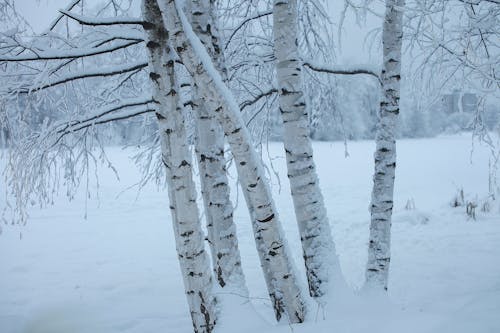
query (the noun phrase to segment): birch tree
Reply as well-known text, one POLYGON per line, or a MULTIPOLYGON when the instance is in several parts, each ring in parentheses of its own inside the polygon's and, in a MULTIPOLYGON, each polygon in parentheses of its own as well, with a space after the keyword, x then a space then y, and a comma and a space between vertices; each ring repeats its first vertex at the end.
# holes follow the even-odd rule
POLYGON ((316 297, 325 295, 330 269, 340 270, 326 211, 317 176, 312 147, 309 137, 309 120, 302 85, 302 76, 301 72, 302 64, 298 48, 297 25, 297 0, 274 0, 273 13, 274 49, 275 53, 279 98, 279 107, 283 122, 284 132, 283 140, 286 156, 288 175, 296 217, 301 239, 310 295, 316 297))
POLYGON ((144 19, 147 24, 144 25, 147 37, 147 46, 149 57, 149 75, 153 89, 153 94, 157 107, 156 115, 158 119, 161 142, 162 158, 166 171, 171 212, 178 256, 194 329, 195 332, 211 332, 215 324, 215 299, 212 293, 212 280, 208 255, 205 251, 196 198, 196 190, 192 175, 192 164, 191 153, 188 146, 183 113, 179 98, 179 89, 175 76, 175 61, 173 51, 168 45, 168 33, 165 29, 159 7, 155 0, 144 0, 142 9, 144 19))
MULTIPOLYGON (((67 12, 62 14, 92 27, 108 26, 105 32, 91 27, 90 32, 83 29, 80 38, 63 37, 54 32, 47 37, 36 37, 35 42, 23 44, 22 39, 13 36, 4 42, 0 61, 16 64, 28 63, 27 69, 42 69, 42 80, 24 80, 8 86, 6 90, 14 95, 47 91, 52 92, 58 87, 71 83, 104 78, 104 86, 113 86, 110 93, 101 90, 102 84, 95 84, 96 96, 108 105, 102 110, 85 109, 73 119, 58 121, 52 124, 46 124, 35 134, 20 138, 13 150, 10 173, 16 199, 28 202, 31 190, 45 199, 52 189, 58 187, 60 163, 73 169, 79 175, 89 171, 89 160, 95 159, 92 152, 93 132, 98 125, 117 121, 153 111, 157 116, 162 159, 166 175, 176 245, 190 311, 195 332, 212 332, 215 322, 215 299, 212 294, 212 279, 209 259, 204 247, 204 236, 201 229, 194 182, 192 178, 191 155, 187 142, 182 108, 179 102, 178 87, 174 74, 174 55, 166 43, 168 38, 156 1, 149 2, 145 0, 143 7, 144 20, 129 17, 91 18, 67 12), (100 64, 121 59, 120 50, 127 48, 127 55, 134 55, 132 46, 143 42, 143 33, 134 29, 129 25, 142 25, 146 32, 146 49, 149 56, 148 71, 151 88, 144 87, 146 92, 153 90, 153 98, 144 95, 135 99, 122 98, 116 106, 111 105, 126 84, 119 78, 123 73, 127 76, 125 82, 145 66, 141 63, 129 63, 111 66, 92 67, 92 59, 99 56, 100 64), (69 64, 82 61, 86 66, 75 66, 78 70, 73 72, 68 69, 69 64), (113 77, 112 84, 106 84, 106 77, 113 77), (76 148, 81 141, 82 151, 76 148), (84 163, 77 163, 81 155, 84 163), (49 43, 53 37, 57 43, 49 43), (102 34, 107 36, 101 41, 102 34), (70 156, 62 155, 61 151, 70 156)), ((72 184, 71 174, 64 169, 64 181, 72 184)), ((75 95, 88 95, 88 87, 84 86, 75 95)), ((72 180, 78 185, 80 177, 72 180)))
MULTIPOLYGON (((238 247, 236 228, 233 218, 233 209, 229 194, 229 188, 224 155, 224 133, 213 112, 209 112, 206 107, 199 87, 196 83, 192 86, 194 99, 192 104, 197 121, 196 149, 197 153, 201 186, 207 223, 208 239, 211 249, 213 268, 214 273, 220 286, 224 287, 228 284, 246 294, 245 280, 241 266, 241 259, 238 247)), ((220 51, 217 23, 213 1, 205 0, 195 0, 190 2, 188 7, 190 11, 191 21, 195 30, 210 38, 210 42, 219 53, 214 60, 221 64, 218 68, 222 68, 223 60, 220 51)))
POLYGON ((382 93, 376 134, 375 169, 373 180, 372 199, 370 208, 371 214, 368 259, 366 270, 366 287, 381 290, 387 290, 388 284, 390 257, 391 221, 392 216, 394 183, 396 163, 396 146, 395 139, 396 123, 399 112, 400 82, 401 74, 401 53, 403 33, 402 27, 404 0, 386 0, 386 9, 382 35, 383 57, 383 68, 381 73, 382 93))
POLYGON ((257 248, 266 280, 268 290, 277 320, 281 319, 283 314, 287 315, 290 322, 302 322, 304 318, 304 304, 294 268, 269 188, 266 182, 262 162, 257 156, 252 144, 250 135, 240 115, 240 109, 215 66, 205 48, 193 31, 183 12, 179 2, 170 0, 158 0, 169 34, 172 38, 172 44, 186 67, 201 88, 206 105, 210 108, 211 112, 215 112, 223 128, 232 152, 236 165, 241 185, 246 194, 250 208, 257 248))

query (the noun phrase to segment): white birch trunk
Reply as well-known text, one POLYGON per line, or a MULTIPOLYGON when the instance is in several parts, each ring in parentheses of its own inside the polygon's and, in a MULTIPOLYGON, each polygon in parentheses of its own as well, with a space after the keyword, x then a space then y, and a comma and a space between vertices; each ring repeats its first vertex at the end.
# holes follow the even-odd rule
MULTIPOLYGON (((247 294, 244 276, 241 266, 241 261, 236 232, 236 226, 233 219, 233 208, 229 194, 229 189, 224 156, 224 133, 213 112, 209 112, 205 106, 198 87, 194 83, 193 90, 193 108, 197 122, 197 136, 196 145, 202 192, 206 215, 208 238, 212 255, 213 271, 221 288, 227 285, 240 293, 247 294)), ((210 13, 211 3, 207 0, 194 0, 187 3, 193 25, 202 27, 206 30, 217 30, 216 21, 210 13)))
POLYGON ((402 27, 404 0, 386 0, 386 8, 382 39, 383 47, 383 67, 381 76, 382 86, 382 97, 376 135, 375 168, 371 207, 371 216, 368 257, 366 272, 366 287, 381 290, 387 290, 390 259, 391 220, 393 205, 393 195, 396 161, 396 149, 395 134, 397 117, 399 113, 400 81, 401 67, 401 52, 403 32, 402 27))
POLYGON ((284 129, 284 136, 283 140, 286 156, 288 175, 293 202, 301 239, 310 295, 316 297, 324 295, 328 284, 330 270, 337 270, 337 275, 340 270, 326 210, 321 192, 314 162, 312 146, 309 137, 309 124, 302 84, 301 62, 298 48, 297 19, 297 0, 274 0, 273 16, 274 49, 277 62, 276 66, 279 92, 279 103, 284 129))
POLYGON ((302 322, 304 318, 304 304, 294 268, 269 188, 266 182, 262 161, 258 157, 253 147, 250 135, 242 120, 239 108, 230 91, 225 85, 221 76, 214 66, 206 50, 192 30, 191 26, 182 12, 180 4, 173 0, 158 0, 171 36, 177 52, 184 64, 193 76, 201 90, 208 109, 214 111, 222 125, 234 157, 241 185, 248 199, 252 218, 257 248, 266 280, 270 297, 278 320, 286 313, 290 322, 302 322))
POLYGON ((164 27, 160 10, 155 0, 143 0, 143 11, 144 21, 151 23, 146 26, 147 46, 150 76, 156 107, 156 115, 159 123, 162 157, 166 169, 170 206, 177 251, 193 325, 195 332, 204 333, 212 332, 215 324, 215 299, 212 294, 212 280, 209 259, 204 247, 204 241, 196 199, 196 191, 194 182, 192 178, 191 153, 188 146, 183 114, 179 99, 179 90, 175 79, 173 54, 168 46, 168 34, 164 27))
MULTIPOLYGON (((212 256, 213 271, 220 286, 235 289, 246 294, 245 278, 242 269, 235 224, 233 218, 233 208, 229 194, 229 189, 224 156, 224 133, 214 114, 207 111, 200 97, 193 100, 193 109, 195 113, 197 132, 195 145, 198 160, 201 188, 205 210, 207 234, 212 256)), ((199 96, 198 88, 194 85, 195 96, 199 96)))

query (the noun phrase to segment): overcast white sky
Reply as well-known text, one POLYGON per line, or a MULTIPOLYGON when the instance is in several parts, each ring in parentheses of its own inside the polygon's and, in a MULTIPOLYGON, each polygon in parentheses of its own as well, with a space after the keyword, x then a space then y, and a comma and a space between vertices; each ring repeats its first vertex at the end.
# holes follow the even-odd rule
MULTIPOLYGON (((361 28, 355 24, 354 18, 350 14, 347 18, 344 24, 344 29, 342 41, 342 48, 341 52, 337 52, 339 63, 369 63, 378 62, 379 57, 370 57, 370 51, 363 45, 366 34, 369 30, 379 27, 381 24, 377 18, 369 17, 365 28, 361 28)), ((16 6, 32 26, 36 32, 40 32, 46 29, 56 16, 58 10, 66 7, 70 0, 15 0, 16 6)), ((338 22, 338 17, 344 1, 339 1, 329 0, 328 3, 330 13, 334 22, 338 22)), ((99 0, 84 0, 89 4, 99 2, 99 0)))
POLYGON ((43 30, 50 24, 57 14, 57 10, 65 7, 69 1, 67 0, 15 0, 15 5, 18 10, 27 20, 32 26, 35 30, 39 32, 43 30))

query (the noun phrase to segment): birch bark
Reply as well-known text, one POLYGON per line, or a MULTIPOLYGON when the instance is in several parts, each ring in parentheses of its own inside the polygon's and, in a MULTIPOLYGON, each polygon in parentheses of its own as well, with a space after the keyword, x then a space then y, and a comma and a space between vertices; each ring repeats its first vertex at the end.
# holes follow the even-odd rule
POLYGON ((194 182, 192 178, 192 168, 191 153, 188 146, 186 133, 184 125, 184 116, 179 101, 179 91, 174 73, 174 62, 173 53, 168 45, 168 33, 164 27, 160 10, 155 0, 143 0, 143 12, 144 20, 149 23, 146 27, 149 75, 153 90, 153 94, 156 104, 156 115, 158 120, 161 142, 162 157, 167 176, 169 199, 178 256, 193 325, 195 332, 211 333, 215 324, 215 299, 212 293, 212 280, 208 255, 205 251, 202 231, 196 199, 196 191, 194 182))
POLYGON ((223 128, 234 157, 241 185, 248 199, 251 213, 257 248, 266 280, 269 294, 271 299, 277 320, 281 319, 283 314, 287 315, 290 322, 302 322, 304 318, 304 304, 294 268, 269 188, 266 182, 262 162, 258 157, 253 147, 250 135, 242 119, 238 105, 213 64, 210 56, 194 33, 181 8, 180 3, 174 0, 158 0, 161 9, 176 51, 202 91, 205 104, 211 112, 215 112, 223 128))
MULTIPOLYGON (((241 261, 236 232, 236 226, 233 219, 233 207, 230 199, 228 182, 226 171, 224 153, 224 133, 213 112, 208 111, 204 103, 198 87, 194 84, 193 110, 197 119, 197 136, 196 145, 202 192, 206 216, 208 236, 212 256, 213 270, 220 286, 234 288, 241 293, 247 294, 243 272, 241 266, 241 261)), ((207 0, 195 0, 189 2, 187 6, 194 26, 203 27, 205 31, 216 30, 216 21, 211 13, 212 4, 207 0)))
MULTIPOLYGON (((196 151, 198 159, 201 186, 207 226, 207 234, 212 256, 213 270, 218 283, 222 287, 234 288, 240 292, 246 293, 245 280, 241 266, 241 259, 239 250, 235 224, 233 218, 233 207, 229 195, 229 189, 224 156, 224 132, 212 113, 207 111, 201 98, 195 98, 193 107, 197 121, 196 151)), ((195 85, 195 94, 199 97, 198 89, 195 85)))
POLYGON ((279 105, 284 127, 284 136, 283 140, 286 156, 288 175, 293 202, 301 239, 310 295, 315 298, 324 295, 328 284, 330 270, 340 270, 333 240, 314 162, 312 146, 309 137, 309 122, 302 84, 301 62, 298 48, 297 19, 297 0, 274 0, 273 21, 274 49, 277 63, 276 67, 279 91, 279 105))
POLYGON ((386 7, 382 38, 383 48, 383 67, 381 75, 382 89, 382 97, 376 135, 376 150, 374 155, 375 167, 373 182, 368 258, 366 273, 366 287, 381 290, 387 290, 388 282, 390 259, 391 220, 392 216, 394 184, 396 161, 396 149, 395 134, 397 117, 399 113, 402 38, 403 36, 402 25, 404 5, 404 0, 386 0, 386 7))

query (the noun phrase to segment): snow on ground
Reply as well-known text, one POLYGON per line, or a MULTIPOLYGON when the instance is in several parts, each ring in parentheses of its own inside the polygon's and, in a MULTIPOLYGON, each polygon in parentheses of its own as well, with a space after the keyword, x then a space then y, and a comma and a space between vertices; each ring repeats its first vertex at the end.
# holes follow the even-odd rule
MULTIPOLYGON (((244 269, 251 294, 250 300, 234 295, 223 294, 218 333, 241 332, 381 332, 500 332, 500 209, 498 201, 491 214, 479 212, 476 221, 468 219, 463 207, 451 208, 450 201, 460 187, 468 197, 482 199, 488 191, 488 150, 476 144, 471 158, 471 135, 463 134, 432 139, 402 140, 398 143, 398 155, 389 300, 385 300, 356 292, 361 287, 366 256, 374 143, 370 141, 348 143, 349 157, 345 159, 343 143, 314 143, 315 157, 344 275, 352 290, 342 290, 333 295, 325 309, 310 302, 308 323, 300 325, 275 324, 260 271, 249 220, 240 194, 236 216, 244 269), (415 210, 404 210, 409 198, 415 202, 415 210)), ((117 181, 109 169, 100 170, 100 201, 93 196, 88 203, 88 218, 84 220, 85 196, 83 190, 72 203, 61 196, 52 208, 32 209, 30 222, 24 227, 4 225, 0 240, 0 333, 121 332, 133 333, 164 332, 184 333, 192 331, 177 262, 168 209, 167 194, 153 186, 144 188, 138 197, 135 189, 122 191, 137 182, 139 175, 128 156, 131 152, 111 147, 109 155, 119 170, 121 181, 117 181)), ((298 268, 302 271, 299 240, 287 184, 284 159, 280 144, 270 143, 270 151, 274 168, 280 175, 281 189, 276 178, 272 179, 277 204, 298 268)))

